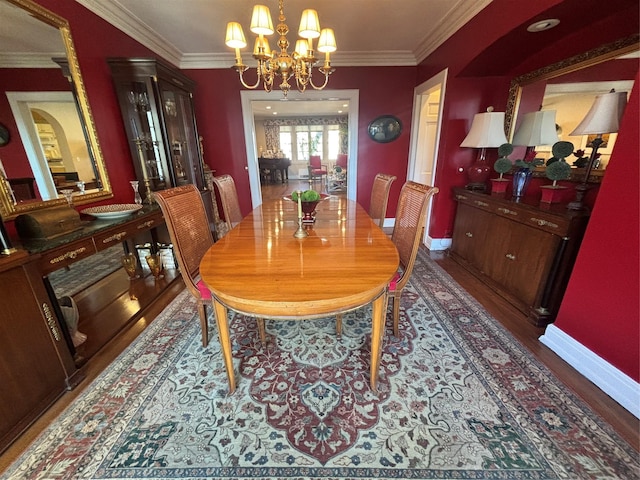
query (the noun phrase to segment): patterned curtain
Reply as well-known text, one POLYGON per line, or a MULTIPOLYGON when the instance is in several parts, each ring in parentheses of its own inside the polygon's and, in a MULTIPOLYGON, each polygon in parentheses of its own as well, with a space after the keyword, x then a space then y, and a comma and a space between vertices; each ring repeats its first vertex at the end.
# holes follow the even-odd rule
POLYGON ((344 115, 342 116, 326 116, 304 117, 285 117, 274 119, 269 119, 264 121, 265 134, 266 138, 267 149, 274 151, 280 150, 279 139, 279 126, 286 126, 313 125, 339 125, 340 139, 340 153, 348 153, 348 116, 344 115))
POLYGON ((279 126, 274 124, 267 123, 265 120, 264 126, 266 141, 266 149, 275 152, 280 151, 279 134, 279 126))

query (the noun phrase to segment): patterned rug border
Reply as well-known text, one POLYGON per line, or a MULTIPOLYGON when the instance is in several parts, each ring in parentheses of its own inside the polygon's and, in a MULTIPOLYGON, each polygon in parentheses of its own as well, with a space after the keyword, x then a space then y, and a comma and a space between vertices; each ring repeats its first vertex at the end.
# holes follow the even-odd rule
MULTIPOLYGON (((206 468, 158 470, 150 468, 129 469, 125 477, 72 477, 77 478, 183 478, 195 479, 203 478, 235 478, 294 479, 298 478, 353 479, 381 478, 385 479, 402 478, 449 479, 557 478, 553 469, 544 469, 536 473, 500 471, 407 469, 313 467, 307 469, 299 467, 217 467, 206 468), (167 476, 169 470, 172 477, 167 476)), ((421 249, 419 253, 420 259, 416 275, 421 269, 430 270, 446 282, 447 286, 455 295, 457 301, 472 311, 476 321, 493 334, 500 344, 507 345, 513 360, 529 369, 535 369, 540 378, 546 379, 550 392, 558 402, 563 402, 571 411, 575 418, 582 420, 581 428, 598 432, 616 439, 616 443, 609 446, 621 457, 634 458, 638 454, 611 427, 578 396, 559 381, 555 375, 529 352, 527 348, 497 321, 490 316, 483 307, 450 277, 443 269, 430 259, 427 250, 421 249)), ((163 363, 171 362, 180 355, 180 345, 185 348, 182 338, 197 334, 198 325, 193 300, 185 290, 156 318, 167 318, 168 322, 154 321, 112 362, 125 364, 136 358, 137 351, 151 339, 168 328, 174 335, 170 347, 162 353, 163 363), (180 320, 182 314, 189 317, 188 321, 180 320)), ((539 436, 538 441, 555 444, 552 439, 546 438, 533 421, 527 421, 526 414, 511 398, 511 389, 503 389, 497 382, 498 377, 490 363, 486 358, 484 363, 468 362, 478 374, 476 375, 504 408, 513 407, 507 414, 520 419, 519 427, 523 430, 525 423, 531 436, 534 431, 539 436)), ((76 414, 73 405, 99 396, 100 389, 108 388, 109 379, 120 374, 117 370, 109 368, 99 374, 57 418, 32 443, 25 453, 5 473, 15 473, 20 464, 34 447, 48 437, 56 437, 53 424, 71 424, 76 414)), ((455 315, 451 308, 447 309, 428 288, 431 284, 423 278, 423 283, 411 281, 411 285, 438 314, 438 319, 449 336, 463 353, 462 345, 469 346, 470 342, 464 340, 465 331, 459 327, 454 328, 452 321, 455 315)), ((158 385, 160 378, 151 379, 136 396, 137 404, 129 404, 126 408, 137 410, 143 401, 158 385)), ((217 335, 215 327, 211 334, 213 344, 217 335)), ((244 388, 239 388, 235 395, 242 394, 244 388)), ((62 429, 59 435, 60 441, 66 430, 62 429)), ((550 459, 540 459, 542 464, 546 464, 550 459)), ((162 375, 167 375, 170 370, 166 369, 162 375)), ((107 429, 102 435, 112 433, 107 429)), ((479 353, 476 358, 484 358, 479 353)))

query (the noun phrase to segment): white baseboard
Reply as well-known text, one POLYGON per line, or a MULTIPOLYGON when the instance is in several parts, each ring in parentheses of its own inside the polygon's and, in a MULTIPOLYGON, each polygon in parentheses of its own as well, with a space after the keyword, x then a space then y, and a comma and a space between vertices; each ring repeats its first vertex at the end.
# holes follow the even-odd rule
POLYGON ((446 238, 436 239, 429 237, 427 237, 425 244, 430 251, 442 251, 447 249, 451 246, 452 242, 452 238, 446 238))
POLYGON ((539 339, 543 343, 579 372, 596 385, 626 409, 640 419, 640 384, 622 372, 552 324, 547 326, 545 332, 539 339))

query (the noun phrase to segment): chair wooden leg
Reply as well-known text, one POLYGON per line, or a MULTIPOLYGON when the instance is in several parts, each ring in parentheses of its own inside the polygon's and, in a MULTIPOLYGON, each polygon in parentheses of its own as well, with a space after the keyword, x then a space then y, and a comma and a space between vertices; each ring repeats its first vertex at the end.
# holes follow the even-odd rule
POLYGON ((202 343, 203 347, 208 347, 208 323, 207 319, 206 306, 200 299, 198 302, 198 311, 200 319, 201 330, 202 338, 202 343))
POLYGON ((393 333, 395 337, 399 338, 399 318, 400 302, 401 292, 396 292, 392 295, 393 303, 393 333))
POLYGON ((341 338, 342 328, 342 322, 343 318, 342 314, 337 314, 336 317, 336 334, 339 340, 341 338))
POLYGON ((266 335, 265 322, 264 318, 256 318, 256 320, 258 328, 260 340, 263 347, 266 346, 266 335))

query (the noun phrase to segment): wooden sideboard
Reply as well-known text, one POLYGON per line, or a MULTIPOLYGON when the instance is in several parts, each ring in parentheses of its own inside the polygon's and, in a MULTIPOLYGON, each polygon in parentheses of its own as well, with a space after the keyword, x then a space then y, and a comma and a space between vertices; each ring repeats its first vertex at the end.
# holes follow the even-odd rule
POLYGON ((55 294, 48 277, 56 270, 70 268, 82 268, 82 261, 109 248, 115 248, 122 252, 135 249, 135 245, 163 241, 166 229, 160 209, 155 206, 146 206, 139 214, 115 220, 95 220, 83 222, 81 229, 48 241, 13 242, 19 248, 17 253, 0 257, 0 367, 2 374, 0 404, 0 453, 7 447, 66 390, 75 387, 84 377, 83 366, 115 336, 133 322, 181 276, 172 263, 165 268, 164 277, 156 281, 148 270, 140 272, 140 278, 130 280, 123 268, 119 268, 96 281, 74 295, 79 311, 79 330, 88 336, 86 343, 76 349, 73 345, 55 294))
POLYGON ((553 204, 546 207, 524 201, 520 202, 463 189, 454 189, 455 198, 458 203, 450 255, 459 263, 486 283, 517 308, 522 311, 534 325, 543 326, 555 320, 589 217, 588 211, 568 211, 565 205, 553 204))

